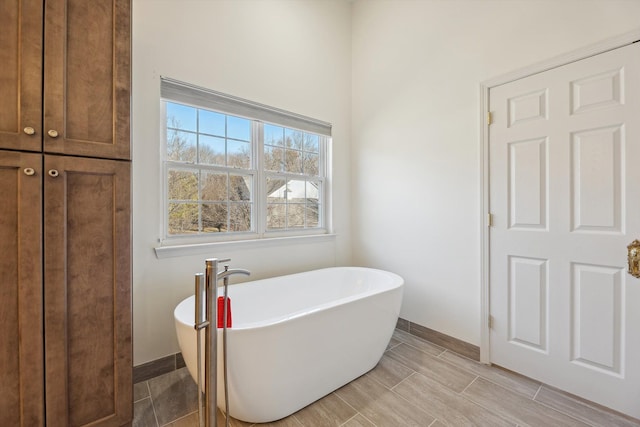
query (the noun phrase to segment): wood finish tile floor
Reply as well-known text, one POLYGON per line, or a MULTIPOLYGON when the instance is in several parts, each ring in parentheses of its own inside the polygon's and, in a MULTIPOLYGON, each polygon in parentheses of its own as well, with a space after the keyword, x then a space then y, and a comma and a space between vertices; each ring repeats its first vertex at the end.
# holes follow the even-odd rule
MULTIPOLYGON (((335 426, 351 427, 458 426, 542 426, 640 427, 640 421, 630 419, 593 404, 581 400, 522 376, 499 368, 483 365, 397 329, 377 368, 288 417, 272 423, 255 425, 232 419, 231 427, 265 426, 284 427, 310 426, 314 427, 335 426)), ((167 374, 134 385, 134 427, 197 427, 197 388, 185 367, 167 374)), ((218 412, 218 426, 224 426, 223 415, 218 412)))

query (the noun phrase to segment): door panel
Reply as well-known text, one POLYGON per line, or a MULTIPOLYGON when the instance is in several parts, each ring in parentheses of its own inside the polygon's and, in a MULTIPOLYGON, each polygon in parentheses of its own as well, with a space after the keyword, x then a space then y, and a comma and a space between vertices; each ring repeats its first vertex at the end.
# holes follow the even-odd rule
POLYGON ((547 221, 546 204, 547 206, 546 170, 548 169, 547 144, 546 138, 538 138, 530 140, 509 142, 509 222, 510 228, 537 229, 545 229, 547 221))
POLYGON ((508 126, 513 127, 524 123, 535 122, 539 120, 545 120, 548 118, 547 111, 547 97, 548 90, 545 88, 540 90, 536 90, 531 93, 522 94, 508 99, 508 126))
POLYGON ((44 426, 44 404, 42 322, 42 267, 41 223, 42 217, 41 198, 42 192, 41 155, 0 150, 0 255, 0 336, 0 422, 1 426, 44 426))
POLYGON ((591 111, 589 110, 604 108, 623 104, 623 89, 620 83, 624 82, 623 69, 619 68, 594 75, 587 76, 571 83, 571 110, 572 114, 578 114, 591 111))
POLYGON ((42 26, 43 4, 42 0, 7 0, 0 3, 0 26, 2 33, 0 40, 0 97, 0 148, 30 151, 41 151, 41 135, 42 48, 42 26), (32 134, 28 128, 34 129, 32 134))
POLYGON ((119 426, 130 419, 132 403, 131 388, 131 307, 130 282, 131 278, 130 251, 130 163, 119 161, 75 158, 47 155, 45 159, 45 238, 45 325, 46 373, 46 404, 48 425, 74 425, 119 426))
POLYGON ((623 212, 624 196, 621 192, 623 176, 622 166, 624 153, 623 138, 624 129, 622 125, 617 124, 609 127, 585 130, 578 132, 572 133, 571 159, 572 177, 572 215, 573 221, 572 228, 574 232, 594 231, 620 233, 622 224, 621 220, 623 212))
POLYGON ((44 100, 44 152, 105 158, 130 159, 130 0, 47 0, 45 14, 45 47, 44 100), (56 136, 50 136, 49 131, 56 131, 56 136))
POLYGON ((531 258, 511 256, 509 268, 509 327, 509 340, 515 343, 535 349, 545 351, 548 345, 546 329, 547 297, 547 260, 531 258))
POLYGON ((640 44, 636 43, 493 88, 489 93, 493 122, 489 129, 490 203, 494 225, 490 230, 490 310, 493 322, 490 338, 491 362, 638 418, 640 413, 640 356, 640 281, 626 273, 626 246, 640 235, 640 119, 640 44))
POLYGON ((622 309, 624 302, 623 289, 622 285, 625 273, 622 269, 604 266, 579 264, 572 264, 572 292, 571 310, 573 314, 571 336, 573 336, 571 354, 572 360, 587 367, 616 375, 621 375, 622 341, 622 309))

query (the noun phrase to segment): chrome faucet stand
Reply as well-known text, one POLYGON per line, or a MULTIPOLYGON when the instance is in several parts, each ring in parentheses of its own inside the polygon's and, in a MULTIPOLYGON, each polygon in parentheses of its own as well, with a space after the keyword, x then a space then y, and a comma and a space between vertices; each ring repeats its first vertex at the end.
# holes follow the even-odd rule
POLYGON ((195 275, 195 328, 197 332, 197 354, 199 406, 199 425, 203 425, 203 417, 204 416, 204 427, 217 427, 217 331, 217 272, 219 263, 231 261, 227 259, 211 258, 206 260, 205 274, 199 273, 195 275), (203 414, 201 360, 201 330, 205 331, 204 396, 204 414, 203 414), (202 309, 203 297, 204 297, 205 312, 203 317, 202 309))
POLYGON ((195 321, 194 326, 197 336, 197 377, 199 425, 206 427, 217 427, 217 343, 218 339, 217 328, 217 284, 219 279, 224 279, 225 285, 224 318, 223 316, 224 334, 225 397, 227 425, 228 425, 228 402, 226 378, 226 332, 227 318, 226 314, 227 302, 226 286, 228 285, 228 277, 234 274, 250 274, 249 270, 239 269, 233 269, 229 270, 227 265, 223 272, 218 273, 218 263, 226 263, 231 259, 224 259, 210 258, 205 261, 205 274, 199 273, 195 274, 195 321), (202 346, 201 331, 205 333, 204 375, 201 371, 201 350, 202 346), (202 391, 202 380, 204 376, 204 403, 202 391), (202 313, 203 298, 205 309, 202 313))

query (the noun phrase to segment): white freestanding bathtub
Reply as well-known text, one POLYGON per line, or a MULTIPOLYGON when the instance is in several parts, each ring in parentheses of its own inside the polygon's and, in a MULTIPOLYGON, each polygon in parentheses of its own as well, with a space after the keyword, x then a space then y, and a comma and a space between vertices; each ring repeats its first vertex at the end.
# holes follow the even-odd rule
MULTIPOLYGON (((269 422, 286 417, 372 369, 382 356, 395 328, 400 309, 404 280, 396 274, 375 269, 352 267, 336 267, 238 284, 229 286, 233 327, 227 330, 228 346, 228 362, 229 416, 251 423, 269 422)), ((197 375, 196 333, 194 329, 194 295, 180 302, 174 312, 178 341, 188 369, 194 379, 197 375)), ((218 329, 218 406, 224 408, 222 373, 222 330, 218 329)))

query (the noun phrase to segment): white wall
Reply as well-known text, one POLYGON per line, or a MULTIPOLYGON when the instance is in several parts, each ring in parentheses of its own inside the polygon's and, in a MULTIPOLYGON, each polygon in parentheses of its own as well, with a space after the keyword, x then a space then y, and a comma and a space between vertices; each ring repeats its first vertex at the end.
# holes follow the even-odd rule
POLYGON ((477 345, 480 340, 480 295, 479 126, 479 85, 482 81, 637 28, 640 24, 640 1, 596 0, 544 0, 502 1, 487 0, 403 1, 356 0, 352 10, 352 195, 354 261, 359 265, 378 266, 401 274, 407 283, 401 317, 477 345))
POLYGON ((179 301, 193 293, 193 273, 202 271, 206 257, 232 257, 232 266, 252 269, 254 279, 320 267, 351 263, 350 230, 350 122, 351 74, 350 4, 342 0, 304 1, 271 0, 263 1, 133 0, 133 212, 133 258, 134 366, 179 351, 173 325, 173 310, 179 301), (161 200, 159 85, 159 76, 166 76, 333 123, 334 227, 337 238, 313 240, 285 244, 261 243, 249 247, 229 246, 210 254, 157 260, 153 250, 160 236, 161 200))
POLYGON ((133 0, 134 282, 134 365, 178 352, 172 320, 173 306, 192 292, 193 273, 202 270, 204 255, 157 260, 153 250, 160 234, 159 101, 159 76, 164 75, 333 123, 334 221, 335 239, 278 245, 263 243, 247 248, 231 246, 206 256, 232 257, 234 266, 249 268, 257 278, 331 265, 355 264, 379 267, 400 273, 407 284, 401 317, 479 345, 480 305, 479 250, 479 83, 493 77, 636 28, 640 23, 640 1, 636 0, 397 0, 389 1, 365 0, 190 0, 133 0))

